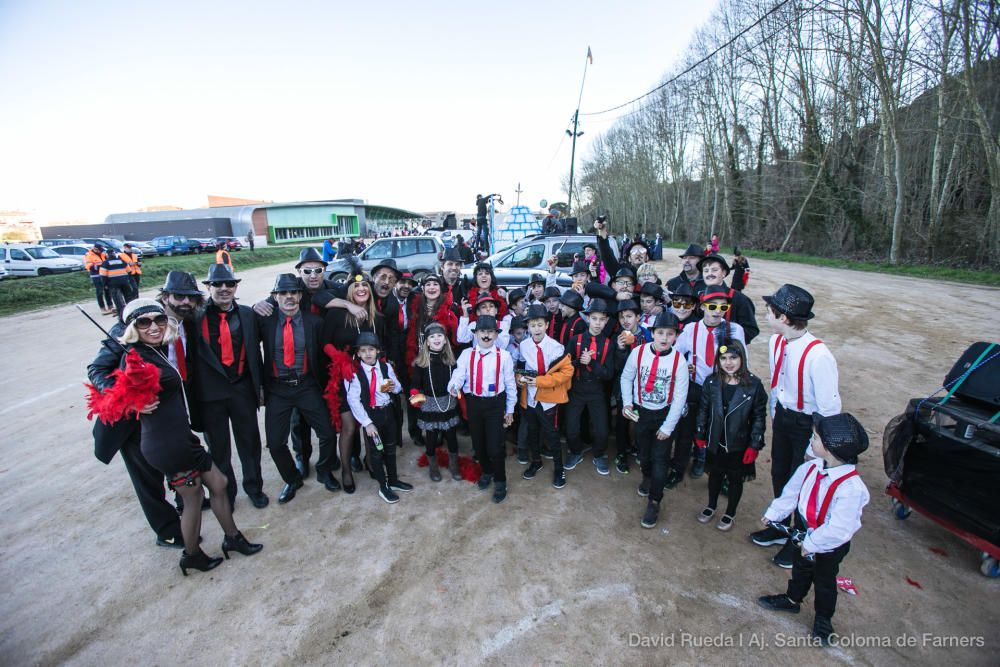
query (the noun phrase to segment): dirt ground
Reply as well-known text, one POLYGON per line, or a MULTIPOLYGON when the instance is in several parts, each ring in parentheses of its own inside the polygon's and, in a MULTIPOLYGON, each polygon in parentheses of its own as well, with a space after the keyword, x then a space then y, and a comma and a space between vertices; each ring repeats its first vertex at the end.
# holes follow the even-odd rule
MULTIPOLYGON (((873 499, 840 574, 854 578, 859 595, 840 595, 834 624, 846 643, 826 650, 792 644, 805 638, 812 623, 811 595, 799 616, 774 615, 755 606, 757 595, 783 591, 789 574, 769 562, 775 548, 757 548, 746 538, 771 497, 767 448, 729 534, 694 521, 707 497, 707 479, 687 480, 666 495, 658 528, 645 531, 638 525, 645 501, 636 495, 637 474, 599 477, 588 459, 568 475, 568 487, 556 491, 545 473, 527 483, 515 459, 509 458, 510 497, 498 507, 466 481, 431 483, 416 465, 417 453, 409 444, 400 453, 401 474, 417 488, 392 507, 381 501, 367 475, 353 496, 329 493, 312 479, 288 506, 275 503, 282 483, 266 453, 262 470, 271 506, 257 511, 240 491, 235 519, 249 538, 266 546, 252 559, 237 555, 212 572, 181 577, 178 551, 156 547, 119 458, 106 467, 94 459, 83 389, 85 367, 98 348, 99 334, 72 306, 2 319, 0 406, 2 425, 0 576, 0 661, 4 664, 221 664, 260 665, 384 663, 515 664, 818 664, 821 660, 844 664, 997 664, 1000 580, 982 577, 976 551, 920 515, 898 522, 890 514, 881 459, 881 433, 885 423, 915 397, 933 392, 968 343, 997 338, 1000 290, 756 260, 749 291, 766 332, 760 297, 786 281, 801 284, 817 297, 813 331, 830 345, 839 363, 844 406, 867 426, 873 442, 860 467, 873 499)), ((246 272, 239 294, 249 304, 270 289, 276 268, 246 272)), ((204 516, 205 551, 218 555, 222 534, 210 513, 204 516)), ((767 380, 766 333, 751 345, 753 368, 767 380)), ((664 266, 665 278, 679 270, 672 262, 664 266)))

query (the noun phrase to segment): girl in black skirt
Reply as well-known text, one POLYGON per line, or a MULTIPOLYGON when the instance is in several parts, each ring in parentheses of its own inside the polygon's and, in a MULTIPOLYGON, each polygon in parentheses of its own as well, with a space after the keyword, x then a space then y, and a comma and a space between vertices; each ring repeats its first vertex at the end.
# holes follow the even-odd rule
POLYGON ((715 359, 714 374, 708 377, 704 383, 697 417, 695 443, 700 448, 707 448, 707 461, 709 497, 708 504, 697 517, 699 522, 708 523, 716 513, 718 499, 724 481, 728 481, 728 503, 724 514, 716 526, 720 531, 728 531, 733 527, 735 513, 743 491, 743 482, 755 479, 755 460, 764 443, 767 397, 761 381, 747 370, 747 354, 744 346, 737 340, 729 339, 721 342, 715 359))
POLYGON ((455 356, 448 341, 446 328, 438 322, 432 322, 424 328, 421 345, 412 369, 412 384, 410 399, 411 404, 420 409, 417 424, 424 434, 430 479, 436 482, 442 480, 436 456, 436 450, 443 440, 446 444, 449 454, 449 470, 454 480, 461 480, 458 461, 458 448, 456 436, 456 428, 458 424, 457 401, 448 391, 448 384, 455 366, 455 356))

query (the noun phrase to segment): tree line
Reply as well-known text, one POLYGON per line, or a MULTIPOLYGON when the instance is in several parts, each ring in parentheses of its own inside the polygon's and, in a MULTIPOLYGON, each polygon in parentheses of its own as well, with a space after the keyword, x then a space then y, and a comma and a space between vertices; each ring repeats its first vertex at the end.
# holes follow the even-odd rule
MULTIPOLYGON (((996 57, 1000 48, 1000 0, 831 0, 803 1, 723 0, 710 21, 697 32, 682 63, 665 75, 658 89, 634 103, 593 144, 579 175, 584 220, 607 212, 617 233, 659 233, 672 242, 704 241, 717 232, 725 245, 912 263, 958 263, 978 267, 1000 267, 1000 80, 996 57)), ((582 119, 601 117, 599 113, 581 114, 582 119)))

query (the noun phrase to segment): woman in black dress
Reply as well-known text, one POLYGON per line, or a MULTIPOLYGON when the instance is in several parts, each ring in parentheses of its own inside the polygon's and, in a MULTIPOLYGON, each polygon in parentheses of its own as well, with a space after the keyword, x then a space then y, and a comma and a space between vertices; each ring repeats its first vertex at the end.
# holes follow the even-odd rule
POLYGON ((169 320, 161 304, 149 299, 135 299, 127 305, 123 313, 125 328, 121 341, 128 351, 122 360, 125 377, 135 377, 130 366, 151 365, 158 371, 159 389, 154 399, 139 410, 142 455, 157 469, 165 474, 170 484, 184 499, 181 527, 185 549, 179 563, 185 577, 189 568, 205 571, 218 567, 223 558, 210 558, 200 548, 202 484, 209 488, 211 508, 225 533, 222 549, 226 558, 231 550, 250 556, 260 551, 263 546, 249 543, 236 526, 226 492, 227 479, 214 464, 208 452, 191 431, 181 378, 177 370, 169 362, 164 345, 170 344, 177 335, 177 324, 169 320))
POLYGON ((360 321, 344 308, 328 308, 324 319, 323 336, 324 345, 332 345, 338 358, 334 360, 330 376, 337 384, 337 407, 330 410, 340 413, 332 418, 339 431, 338 443, 342 465, 342 489, 349 494, 356 490, 352 468, 361 470, 356 452, 360 452, 360 445, 357 441, 358 425, 350 410, 346 396, 347 387, 354 373, 340 368, 348 363, 360 332, 374 332, 382 342, 386 340, 384 316, 377 309, 371 284, 361 274, 351 277, 346 292, 346 300, 364 309, 368 316, 360 321))
POLYGON ((429 465, 429 475, 431 480, 436 482, 442 480, 435 452, 442 441, 446 443, 449 455, 449 470, 454 480, 461 480, 458 462, 458 451, 456 428, 459 422, 456 399, 448 392, 448 384, 456 364, 454 354, 448 341, 445 327, 437 322, 432 322, 424 328, 422 345, 412 367, 412 385, 409 401, 420 410, 416 425, 423 431, 429 465))
POLYGON ((707 461, 709 498, 708 504, 697 517, 700 523, 708 523, 716 513, 717 503, 724 481, 728 482, 728 499, 726 511, 716 526, 720 531, 729 531, 733 526, 735 513, 743 492, 743 482, 755 479, 755 461, 764 444, 767 396, 760 380, 747 369, 747 354, 744 346, 736 339, 722 340, 715 358, 714 373, 707 378, 703 386, 697 418, 695 442, 698 447, 707 448, 707 461))

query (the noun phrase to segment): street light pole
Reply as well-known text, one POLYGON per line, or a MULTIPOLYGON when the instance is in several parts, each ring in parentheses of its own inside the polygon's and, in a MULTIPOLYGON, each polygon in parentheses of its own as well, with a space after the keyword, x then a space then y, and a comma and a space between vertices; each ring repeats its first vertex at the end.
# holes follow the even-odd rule
POLYGON ((584 133, 578 130, 579 113, 588 65, 592 63, 592 52, 590 47, 588 46, 587 52, 577 107, 573 117, 573 131, 565 130, 572 138, 570 178, 567 205, 567 215, 572 215, 572 198, 574 186, 575 148, 577 138, 584 133))

